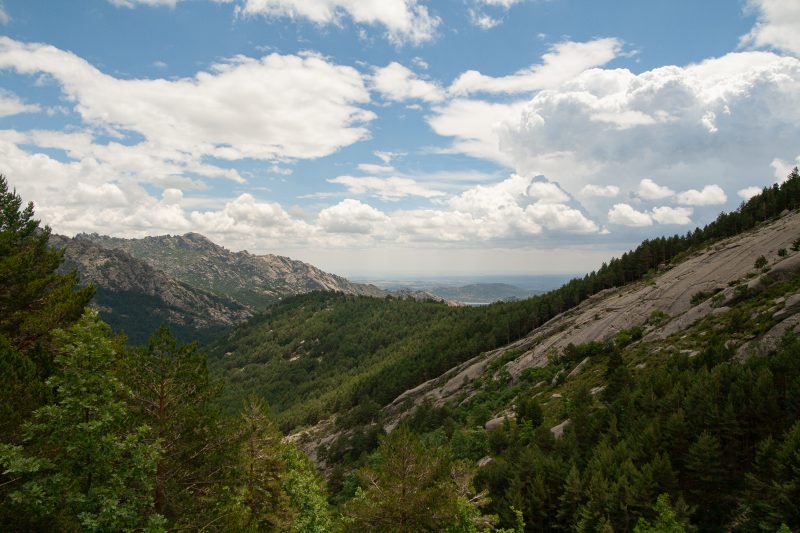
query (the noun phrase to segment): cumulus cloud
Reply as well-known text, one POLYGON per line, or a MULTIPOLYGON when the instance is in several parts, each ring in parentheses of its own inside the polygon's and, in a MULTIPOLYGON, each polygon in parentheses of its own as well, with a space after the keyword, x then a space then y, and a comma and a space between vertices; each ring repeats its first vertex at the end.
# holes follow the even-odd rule
POLYGON ((654 200, 667 198, 672 196, 676 193, 668 187, 659 185, 649 178, 646 178, 642 180, 641 179, 637 193, 639 197, 648 200, 654 200))
POLYGON ((367 234, 379 232, 381 226, 388 224, 389 218, 382 212, 368 205, 353 199, 347 199, 335 205, 324 209, 317 216, 317 223, 321 230, 330 233, 346 233, 367 234))
POLYGON ((479 92, 512 94, 529 92, 557 86, 590 68, 604 65, 616 57, 622 48, 622 42, 614 38, 604 38, 586 42, 577 42, 567 41, 555 44, 542 57, 542 63, 535 65, 511 75, 499 77, 487 76, 471 69, 463 73, 449 86, 449 92, 456 95, 465 95, 479 92))
POLYGON ((237 12, 243 15, 261 15, 271 17, 282 17, 303 18, 317 24, 337 24, 343 15, 347 15, 355 22, 361 24, 380 24, 386 28, 389 39, 398 44, 406 43, 419 44, 432 39, 440 22, 439 18, 430 14, 426 6, 420 4, 415 0, 244 0, 243 5, 237 7, 237 12))
POLYGON ((507 104, 468 99, 457 98, 434 108, 434 114, 427 118, 429 125, 439 135, 455 138, 450 149, 453 152, 466 154, 474 157, 492 160, 507 166, 513 166, 513 157, 500 149, 499 134, 505 124, 518 118, 526 104, 521 102, 507 104))
POLYGON ((653 218, 647 213, 638 211, 628 204, 622 203, 617 203, 608 211, 608 219, 610 223, 633 227, 641 227, 653 225, 653 218))
POLYGON ((346 175, 327 180, 331 183, 344 185, 351 194, 361 195, 366 194, 374 196, 386 201, 396 201, 411 195, 425 198, 431 198, 443 196, 443 192, 424 187, 412 179, 400 177, 388 177, 384 178, 371 176, 357 177, 346 175))
POLYGON ((312 229, 306 222, 296 220, 287 213, 280 204, 273 202, 264 202, 258 200, 250 194, 245 193, 230 201, 220 210, 192 211, 189 217, 195 230, 210 235, 239 237, 243 235, 248 235, 270 239, 293 239, 301 241, 311 233, 312 229))
POLYGON ((584 197, 612 198, 618 196, 620 192, 620 188, 614 185, 609 185, 603 186, 591 184, 586 184, 581 190, 579 194, 584 197))
POLYGON ((419 78, 413 71, 395 61, 385 67, 376 69, 372 79, 372 87, 382 95, 385 99, 395 101, 403 101, 411 99, 417 99, 429 102, 440 102, 444 97, 444 90, 436 84, 419 78))
MULTIPOLYGON (((493 77, 472 70, 462 73, 448 88, 450 99, 433 108, 434 113, 426 118, 428 123, 437 134, 454 138, 451 151, 481 158, 490 159, 507 166, 516 167, 513 150, 501 147, 505 130, 516 127, 523 115, 523 111, 528 105, 528 99, 508 102, 493 102, 465 97, 474 93, 506 94, 510 95, 530 93, 539 90, 557 87, 588 69, 607 63, 621 51, 622 42, 612 38, 603 38, 583 43, 567 41, 556 44, 542 57, 542 62, 509 76, 493 77)), ((547 156, 554 165, 558 166, 559 154, 552 153, 547 156)), ((548 175, 547 168, 543 167, 533 172, 548 175)))
POLYGON ((757 22, 750 32, 741 38, 740 45, 745 46, 751 45, 759 47, 768 46, 794 53, 800 55, 800 4, 792 0, 748 0, 747 7, 758 14, 757 22))
MULTIPOLYGON (((579 190, 588 183, 612 181, 623 189, 633 190, 644 174, 655 183, 668 183, 671 188, 690 189, 699 176, 723 176, 735 187, 743 187, 762 174, 775 158, 792 159, 798 154, 795 140, 800 134, 800 59, 767 52, 740 52, 682 67, 667 66, 635 74, 625 69, 589 69, 557 87, 540 91, 522 107, 506 114, 502 123, 492 130, 496 138, 486 135, 480 144, 486 157, 499 162, 511 160, 510 164, 517 172, 546 175, 571 191, 579 190), (484 149, 498 141, 503 157, 484 149)), ((473 143, 455 143, 453 147, 475 156, 480 153, 473 143)), ((452 127, 441 134, 453 134, 458 128, 452 127)))
POLYGON ((197 155, 228 159, 318 158, 365 138, 368 133, 365 125, 376 116, 358 106, 369 101, 369 95, 360 73, 352 68, 333 64, 321 56, 309 53, 300 56, 272 54, 259 59, 238 56, 213 66, 208 72, 200 72, 193 77, 174 80, 158 79, 118 79, 103 73, 78 56, 47 45, 21 43, 3 36, 0 40, 0 68, 11 69, 23 74, 47 74, 57 81, 68 99, 75 103, 75 109, 87 123, 137 132, 154 146, 197 155))
POLYGON ((727 201, 727 197, 722 188, 717 185, 707 185, 700 191, 692 189, 682 192, 677 195, 677 202, 681 204, 698 206, 717 205, 723 204, 727 201))
POLYGON ((529 196, 533 197, 542 202, 549 203, 562 203, 569 200, 569 196, 562 190, 556 184, 542 181, 533 181, 528 187, 526 193, 529 196))
POLYGON ((688 225, 692 223, 691 216, 694 211, 690 208, 677 207, 676 208, 665 206, 653 208, 651 215, 653 219, 660 224, 688 225))
POLYGON ((761 193, 762 189, 755 186, 751 186, 737 191, 737 195, 745 201, 747 201, 751 198, 761 193))
POLYGON ((693 208, 661 206, 653 208, 650 212, 639 211, 628 204, 622 203, 617 203, 608 211, 608 221, 613 224, 617 224, 630 227, 645 227, 653 225, 654 222, 659 224, 670 225, 688 225, 692 223, 691 216, 693 213, 693 208))
POLYGON ((540 201, 525 207, 525 214, 528 219, 537 224, 549 230, 558 230, 575 233, 595 233, 599 231, 597 224, 586 217, 580 210, 573 208, 561 203, 549 203, 544 201, 540 201))

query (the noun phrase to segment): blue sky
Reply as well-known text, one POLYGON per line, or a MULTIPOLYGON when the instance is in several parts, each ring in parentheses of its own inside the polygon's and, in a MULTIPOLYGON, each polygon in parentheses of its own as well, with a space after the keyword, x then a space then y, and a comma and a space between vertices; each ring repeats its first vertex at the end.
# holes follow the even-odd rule
POLYGON ((25 199, 35 200, 38 215, 60 233, 94 232, 131 236, 197 231, 234 250, 288 255, 347 276, 582 272, 652 236, 686 232, 785 176, 800 156, 800 4, 790 0, 671 2, 540 0, 88 0, 77 2, 6 0, 0 4, 0 169, 25 199))

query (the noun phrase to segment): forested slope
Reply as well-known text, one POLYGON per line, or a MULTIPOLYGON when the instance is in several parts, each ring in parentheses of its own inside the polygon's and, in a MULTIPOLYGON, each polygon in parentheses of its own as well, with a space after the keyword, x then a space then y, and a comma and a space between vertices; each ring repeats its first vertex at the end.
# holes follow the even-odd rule
POLYGON ((258 391, 272 402, 285 429, 315 422, 333 413, 347 410, 364 400, 373 409, 387 404, 399 394, 487 351, 526 337, 531 331, 603 290, 620 287, 648 276, 672 263, 679 264, 692 253, 724 238, 751 230, 758 225, 800 205, 800 178, 795 170, 782 185, 768 188, 732 213, 723 213, 713 223, 682 236, 649 240, 582 278, 573 279, 559 289, 518 302, 498 303, 480 308, 449 308, 430 302, 418 304, 394 300, 382 301, 341 296, 317 295, 288 299, 235 331, 212 348, 214 367, 221 369, 232 384, 228 398, 231 405, 249 392, 258 391))

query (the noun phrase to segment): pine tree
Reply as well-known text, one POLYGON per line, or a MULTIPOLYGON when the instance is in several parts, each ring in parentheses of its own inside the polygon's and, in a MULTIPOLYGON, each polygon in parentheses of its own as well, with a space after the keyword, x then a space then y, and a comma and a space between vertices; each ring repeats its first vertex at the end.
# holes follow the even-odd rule
POLYGON ((60 346, 55 362, 58 370, 46 381, 54 396, 54 402, 35 410, 32 421, 24 425, 25 439, 21 446, 0 445, 0 461, 13 486, 9 499, 18 523, 8 528, 70 531, 76 530, 97 531, 119 530, 158 525, 162 521, 153 511, 152 480, 159 453, 158 445, 146 442, 147 426, 134 426, 126 405, 130 392, 113 373, 121 343, 110 336, 110 328, 101 322, 94 311, 87 311, 86 315, 67 332, 57 332, 54 339, 60 346))
MULTIPOLYGON (((6 337, 13 348, 24 354, 36 354, 53 329, 67 326, 77 321, 95 292, 91 287, 75 290, 79 278, 74 272, 66 275, 57 274, 56 270, 62 261, 63 253, 52 249, 48 243, 51 231, 49 227, 40 228, 38 220, 34 219, 34 210, 32 202, 22 209, 22 198, 13 191, 9 192, 7 180, 0 174, 0 333, 6 337)), ((45 359, 38 361, 41 371, 46 377, 50 361, 45 359)))
POLYGON ((18 425, 37 407, 43 403, 44 382, 53 370, 53 359, 50 332, 56 328, 65 328, 77 321, 93 295, 93 288, 76 289, 77 274, 60 275, 55 272, 62 259, 62 253, 49 247, 50 228, 39 228, 39 221, 35 219, 32 202, 23 208, 21 197, 9 189, 6 179, 0 174, 0 416, 0 440, 13 443, 18 436, 18 425))
POLYGON ((440 530, 457 518, 457 494, 449 474, 446 459, 435 451, 426 448, 414 434, 404 426, 400 426, 382 440, 378 452, 378 460, 375 466, 362 469, 360 475, 364 488, 358 491, 355 498, 346 504, 345 513, 349 521, 348 529, 352 531, 378 531, 395 533, 440 530))
POLYGON ((216 518, 203 515, 213 507, 203 501, 221 485, 235 460, 229 456, 235 453, 233 432, 226 428, 213 401, 219 395, 220 387, 209 376, 205 357, 194 343, 179 345, 168 329, 162 326, 151 337, 146 347, 130 349, 121 365, 123 379, 132 391, 131 409, 139 421, 151 427, 150 440, 159 443, 162 451, 154 476, 154 498, 156 510, 169 519, 187 521, 186 527, 199 527, 216 518))
POLYGON ((247 516, 244 525, 247 530, 285 530, 291 519, 289 509, 288 498, 283 489, 286 466, 282 459, 281 435, 271 418, 264 403, 255 397, 250 397, 243 407, 241 416, 243 436, 238 467, 241 479, 240 493, 242 501, 247 511, 247 516))
POLYGON ((723 477, 722 460, 719 439, 705 430, 689 448, 686 461, 686 469, 688 476, 688 493, 691 497, 691 503, 697 506, 696 514, 699 524, 706 527, 717 526, 723 523, 722 504, 720 487, 723 477))

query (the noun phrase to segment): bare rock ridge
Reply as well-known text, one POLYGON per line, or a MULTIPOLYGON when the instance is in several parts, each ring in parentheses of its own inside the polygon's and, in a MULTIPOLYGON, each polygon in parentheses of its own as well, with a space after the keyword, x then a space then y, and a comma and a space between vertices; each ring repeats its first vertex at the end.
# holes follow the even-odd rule
POLYGON ((135 258, 123 250, 103 248, 87 240, 78 240, 54 234, 50 240, 52 245, 65 251, 61 271, 78 270, 82 284, 94 284, 97 290, 94 303, 108 322, 127 332, 132 340, 141 341, 139 329, 145 335, 144 329, 157 326, 161 322, 189 330, 201 330, 223 326, 229 326, 247 319, 253 314, 251 309, 229 298, 196 288, 175 279, 145 262, 135 258))
POLYGON ((75 239, 81 241, 88 241, 105 248, 121 250, 176 279, 195 287, 232 298, 244 304, 258 309, 283 296, 299 294, 315 290, 336 291, 348 294, 383 297, 390 294, 372 285, 354 283, 342 277, 327 273, 309 264, 278 255, 254 255, 246 251, 232 252, 197 233, 188 233, 184 235, 147 237, 140 239, 124 239, 91 234, 78 234, 75 239))
POLYGON ((184 339, 211 340, 213 330, 241 323, 279 298, 318 290, 373 297, 388 297, 445 300, 429 293, 417 291, 394 293, 366 284, 354 283, 340 276, 328 273, 306 263, 277 255, 254 255, 247 252, 232 252, 196 232, 178 236, 167 235, 137 239, 124 239, 92 234, 80 234, 73 238, 54 235, 51 240, 52 245, 65 249, 65 261, 62 271, 77 270, 83 283, 93 283, 98 290, 93 304, 99 308, 104 319, 118 330, 126 332, 132 342, 143 342, 152 331, 162 323, 170 325, 184 339))
MULTIPOLYGON (((546 366, 552 357, 569 345, 609 339, 622 330, 637 326, 644 327, 647 339, 663 338, 687 328, 711 313, 718 312, 742 290, 757 291, 767 284, 789 278, 800 270, 800 252, 789 251, 793 241, 800 236, 800 212, 793 212, 747 233, 720 241, 646 280, 595 294, 575 308, 555 317, 523 338, 507 346, 480 355, 400 395, 387 409, 390 416, 402 416, 405 406, 429 400, 435 405, 442 405, 468 389, 473 379, 480 376, 492 362, 510 350, 522 350, 522 355, 504 365, 513 379, 517 379, 525 369, 546 366), (763 272, 754 268, 754 263, 761 255, 768 260, 769 270, 763 272), (698 304, 691 303, 697 293, 707 293, 713 296, 698 304), (653 314, 663 316, 662 325, 652 320, 653 314), (788 251, 783 257, 777 253, 782 248, 788 251)), ((753 350, 760 341, 775 343, 776 334, 799 326, 800 320, 791 319, 800 309, 799 305, 786 310, 778 331, 750 343, 753 350)), ((741 348, 740 356, 744 358, 747 348, 741 348)))

